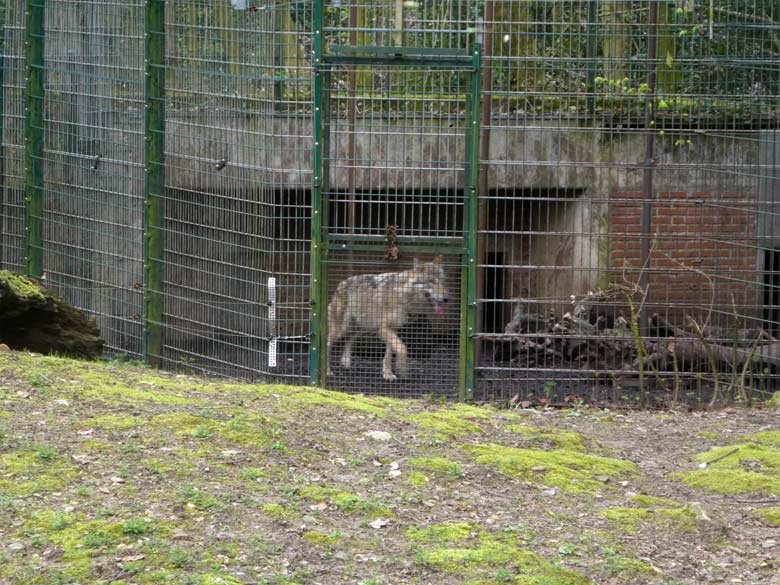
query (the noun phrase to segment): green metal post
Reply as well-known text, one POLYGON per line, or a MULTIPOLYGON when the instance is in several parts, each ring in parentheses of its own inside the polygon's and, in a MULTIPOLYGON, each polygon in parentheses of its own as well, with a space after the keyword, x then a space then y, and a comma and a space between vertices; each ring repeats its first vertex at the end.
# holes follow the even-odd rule
POLYGON ((164 242, 164 197, 165 181, 164 158, 165 115, 165 0, 146 0, 145 9, 145 166, 146 173, 145 192, 144 243, 144 359, 149 365, 160 366, 163 344, 163 264, 164 242))
POLYGON ((594 116, 596 103, 595 96, 596 56, 598 49, 599 32, 598 15, 598 0, 589 0, 588 5, 588 20, 587 35, 586 54, 588 61, 586 77, 586 84, 588 95, 587 102, 588 112, 590 116, 594 116))
MULTIPOLYGON (((4 139, 4 48, 3 37, 5 29, 5 23, 3 18, 0 22, 1 31, 0 36, 0 216, 5 216, 5 191, 4 186, 5 182, 4 147, 3 149, 4 139)), ((0 222, 0 269, 2 269, 5 260, 3 242, 4 244, 3 222, 0 222)))
POLYGON ((475 346, 474 337, 477 332, 477 260, 478 210, 479 154, 479 140, 481 73, 481 44, 475 44, 472 48, 471 90, 468 100, 466 138, 466 174, 465 191, 464 230, 466 237, 466 260, 462 278, 462 286, 461 315, 461 334, 460 347, 461 363, 459 395, 461 400, 468 401, 473 399, 475 383, 475 346))
POLYGON ((26 189, 25 204, 25 271, 28 276, 39 278, 43 275, 43 197, 44 181, 43 177, 44 143, 44 14, 45 0, 27 0, 25 40, 27 67, 27 103, 25 115, 25 185, 26 189))
POLYGON ((310 329, 311 335, 309 369, 310 383, 319 386, 325 378, 322 369, 323 363, 327 372, 326 356, 327 352, 324 325, 326 321, 324 317, 327 311, 326 299, 322 293, 323 289, 323 190, 327 188, 322 182, 325 178, 323 148, 323 75, 323 0, 314 0, 313 29, 314 87, 313 139, 314 139, 312 162, 313 179, 312 190, 311 247, 311 308, 310 329))

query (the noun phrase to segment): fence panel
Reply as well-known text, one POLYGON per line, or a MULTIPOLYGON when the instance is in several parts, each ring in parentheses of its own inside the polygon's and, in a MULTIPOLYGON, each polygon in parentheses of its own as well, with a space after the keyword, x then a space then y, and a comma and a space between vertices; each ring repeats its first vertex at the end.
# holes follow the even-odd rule
POLYGON ((306 375, 308 346, 308 218, 310 171, 310 62, 303 56, 308 34, 298 28, 293 17, 302 17, 306 11, 294 12, 284 3, 268 3, 251 10, 235 10, 242 3, 190 0, 166 3, 167 62, 165 167, 164 338, 163 360, 167 363, 230 376, 253 377, 263 374, 284 379, 296 379, 306 375))
POLYGON ((713 397, 768 390, 776 386, 777 347, 762 332, 777 331, 775 240, 771 227, 777 212, 777 134, 780 99, 776 37, 777 3, 759 2, 744 7, 724 2, 696 5, 649 1, 602 0, 598 2, 541 1, 517 2, 494 0, 485 4, 486 64, 491 73, 484 96, 489 124, 483 127, 482 324, 482 359, 477 372, 483 396, 562 402, 583 399, 636 403, 680 401, 707 402, 713 397), (763 358, 748 367, 752 351, 763 358))
POLYGON ((109 350, 135 357, 141 356, 143 171, 143 2, 82 2, 70 0, 49 0, 45 5, 44 216, 43 267, 45 283, 69 301, 95 317, 109 350))
POLYGON ((23 272, 24 268, 24 112, 26 97, 25 87, 26 65, 24 43, 25 36, 24 21, 24 3, 8 2, 3 7, 2 83, 2 152, 0 158, 0 268, 23 272))

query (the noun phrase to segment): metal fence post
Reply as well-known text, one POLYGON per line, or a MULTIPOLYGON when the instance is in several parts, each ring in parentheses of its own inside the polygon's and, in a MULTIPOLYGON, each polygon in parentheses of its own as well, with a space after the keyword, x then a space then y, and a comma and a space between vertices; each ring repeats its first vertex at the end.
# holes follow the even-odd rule
POLYGON ((25 146, 24 153, 25 175, 25 271, 28 276, 39 278, 43 275, 43 193, 44 181, 43 174, 44 140, 44 14, 45 0, 28 0, 26 7, 25 49, 27 64, 27 98, 25 116, 25 146))
POLYGON ((313 144, 312 169, 313 173, 311 223, 311 299, 309 376, 311 384, 320 385, 325 377, 320 367, 327 360, 321 353, 328 354, 322 325, 324 321, 323 317, 327 309, 322 293, 323 204, 324 159, 323 152, 323 71, 322 67, 323 41, 323 11, 322 0, 315 0, 313 8, 313 35, 314 81, 313 144))
POLYGON ((165 220, 164 195, 165 183, 164 154, 165 120, 165 5, 164 0, 146 0, 145 7, 145 166, 144 253, 144 336, 143 351, 145 361, 151 365, 160 366, 162 353, 164 224, 165 220))
POLYGON ((459 396, 461 400, 471 401, 474 397, 475 375, 475 337, 477 329, 477 249, 479 198, 478 194, 479 172, 479 138, 481 75, 481 45, 477 42, 472 48, 472 67, 470 75, 471 86, 467 114, 466 142, 467 150, 466 154, 467 166, 465 191, 466 197, 464 214, 466 239, 466 265, 463 278, 464 290, 461 312, 461 367, 459 396))
POLYGON ((6 212, 5 207, 6 203, 5 182, 4 135, 4 67, 5 63, 4 56, 5 13, 3 12, 0 22, 1 31, 0 36, 0 269, 3 268, 5 261, 5 249, 4 222, 2 219, 6 212))

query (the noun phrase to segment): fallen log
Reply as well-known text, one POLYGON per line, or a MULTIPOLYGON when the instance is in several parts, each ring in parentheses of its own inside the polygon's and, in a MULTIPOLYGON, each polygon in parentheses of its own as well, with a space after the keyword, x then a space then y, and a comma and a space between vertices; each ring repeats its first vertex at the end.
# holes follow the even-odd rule
MULTIPOLYGON (((764 345, 758 345, 753 349, 746 349, 742 347, 731 347, 712 342, 699 333, 687 331, 671 324, 663 318, 657 315, 653 315, 652 320, 655 325, 662 327, 672 332, 675 337, 669 341, 656 342, 653 347, 653 351, 645 358, 645 362, 662 363, 673 354, 679 363, 704 362, 714 359, 717 364, 730 368, 744 366, 748 360, 765 364, 780 368, 780 342, 774 341, 764 345), (694 334, 700 337, 693 338, 694 334)), ((689 322, 693 327, 696 322, 689 318, 689 322)), ((633 365, 637 367, 640 361, 636 360, 633 365)))
POLYGON ((15 350, 26 350, 46 354, 56 354, 93 360, 102 354, 103 341, 93 319, 89 319, 80 311, 32 280, 6 271, 0 271, 0 341, 15 350))
POLYGON ((504 334, 532 333, 537 333, 546 329, 548 320, 543 315, 527 313, 524 299, 515 299, 512 319, 505 327, 504 334))

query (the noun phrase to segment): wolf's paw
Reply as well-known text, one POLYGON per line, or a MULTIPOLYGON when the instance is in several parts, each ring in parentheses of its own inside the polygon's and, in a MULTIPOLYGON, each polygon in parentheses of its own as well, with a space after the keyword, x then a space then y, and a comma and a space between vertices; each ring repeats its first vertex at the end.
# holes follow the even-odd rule
POLYGON ((387 381, 395 381, 397 380, 397 376, 391 372, 383 372, 383 378, 387 381))

